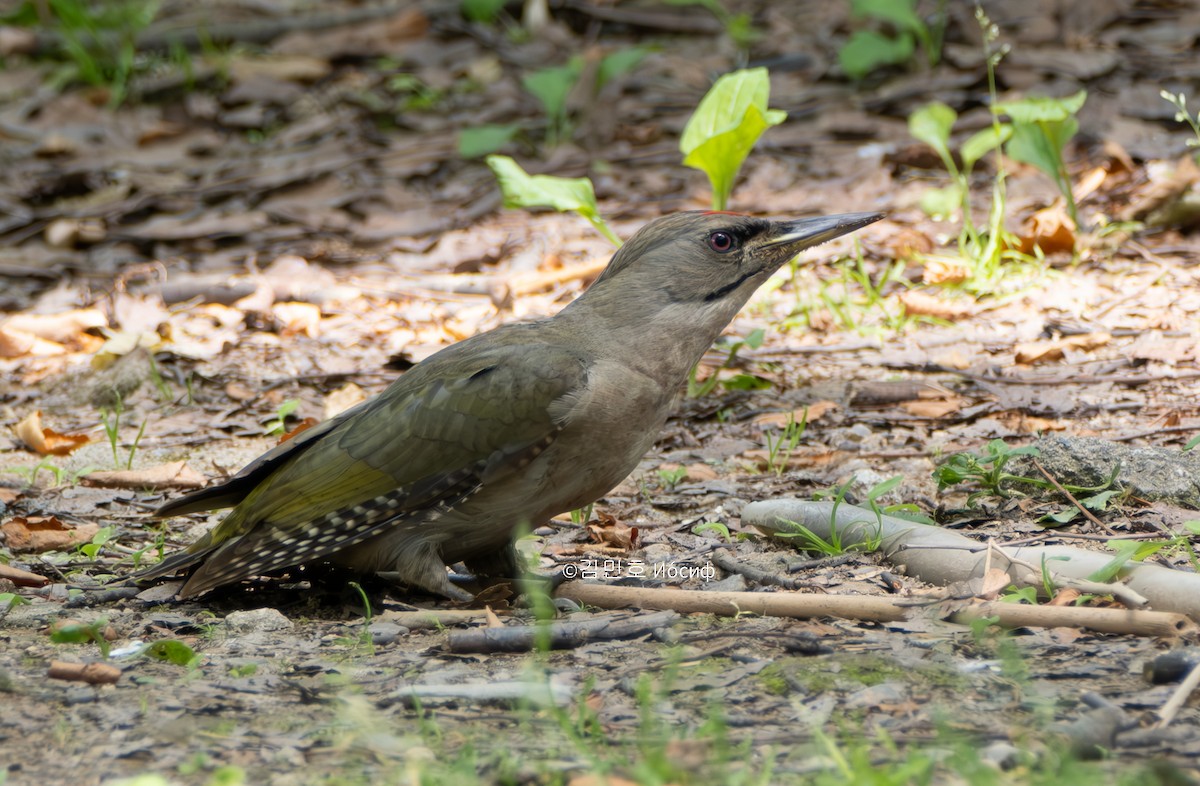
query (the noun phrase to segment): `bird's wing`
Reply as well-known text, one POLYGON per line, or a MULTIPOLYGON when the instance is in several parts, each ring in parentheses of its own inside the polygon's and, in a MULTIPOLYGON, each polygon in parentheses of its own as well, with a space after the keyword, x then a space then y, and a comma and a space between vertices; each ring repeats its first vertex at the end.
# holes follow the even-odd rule
POLYGON ((196 544, 207 559, 186 587, 188 594, 242 578, 318 559, 359 542, 404 519, 433 519, 471 496, 482 487, 522 468, 550 445, 567 423, 587 384, 587 363, 575 352, 542 344, 506 344, 475 349, 467 342, 451 348, 441 362, 421 364, 351 417, 343 418, 297 450, 272 458, 270 452, 259 461, 271 469, 203 543, 196 544))

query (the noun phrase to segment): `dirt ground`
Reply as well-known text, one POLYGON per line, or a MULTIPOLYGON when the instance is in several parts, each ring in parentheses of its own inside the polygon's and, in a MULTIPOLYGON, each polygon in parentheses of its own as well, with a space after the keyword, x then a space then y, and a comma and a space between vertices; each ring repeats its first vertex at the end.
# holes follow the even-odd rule
MULTIPOLYGON (((973 485, 940 490, 933 472, 949 456, 1001 439, 1013 448, 1056 433, 1180 451, 1199 430, 1200 290, 1189 130, 1159 91, 1197 95, 1200 5, 1124 0, 984 3, 1008 51, 996 70, 1000 98, 1089 92, 1065 160, 1080 197, 1080 224, 1066 246, 986 282, 954 279, 959 220, 934 220, 919 208, 923 194, 948 182, 939 158, 909 135, 907 117, 933 99, 957 110, 956 141, 991 123, 982 36, 971 5, 950 2, 940 62, 914 58, 851 81, 838 63, 838 49, 855 29, 895 30, 849 14, 849 3, 732 2, 759 34, 745 45, 701 5, 551 2, 549 24, 529 34, 514 3, 493 23, 465 21, 457 3, 425 2, 383 12, 349 2, 164 4, 150 29, 209 27, 241 40, 164 50, 137 69, 121 102, 111 86, 54 85, 59 59, 6 54, 0 89, 0 563, 47 577, 43 587, 0 581, 0 598, 25 600, 0 614, 0 784, 97 784, 145 774, 184 784, 585 783, 596 772, 616 783, 1191 783, 1200 777, 1200 712, 1194 699, 1158 728, 1178 681, 1151 684, 1142 666, 1191 642, 1057 628, 1002 629, 947 623, 948 611, 970 601, 902 574, 880 554, 826 555, 765 537, 739 520, 747 502, 845 489, 846 500, 865 503, 888 478, 902 478, 876 501, 906 505, 978 541, 1062 543, 1104 551, 1113 537, 1171 544, 1145 559, 1194 573, 1196 501, 1124 495, 1059 525, 1074 505, 1054 491, 967 501, 973 485), (749 155, 729 208, 773 217, 882 210, 886 220, 815 250, 764 288, 726 331, 731 342, 764 330, 762 341, 712 351, 698 376, 721 375, 715 390, 685 400, 637 471, 596 505, 589 521, 556 520, 520 544, 540 572, 641 560, 688 574, 685 588, 882 596, 916 601, 920 610, 901 622, 685 614, 623 639, 528 654, 460 649, 452 637, 474 628, 409 615, 455 604, 364 583, 370 610, 344 577, 317 566, 181 603, 170 586, 106 597, 97 586, 197 537, 221 514, 155 522, 147 513, 182 490, 232 473, 278 441, 271 427, 320 420, 364 398, 442 346, 510 321, 553 314, 582 291, 612 247, 576 215, 505 209, 489 167, 458 148, 463 129, 506 125, 503 148, 531 172, 593 179, 602 212, 623 238, 656 215, 710 206, 705 175, 680 164, 678 137, 694 107, 720 73, 758 64, 771 69, 771 106, 789 113, 749 155), (521 78, 578 54, 583 75, 569 95, 557 145, 548 144, 545 115, 521 78), (120 672, 114 685, 50 679, 51 661, 112 663, 120 672), (109 659, 95 642, 56 643, 49 630, 66 619, 109 633, 109 659), (642 47, 636 66, 591 89, 606 54, 642 47), (140 645, 181 641, 197 656, 186 666, 148 656, 140 645), (807 422, 798 443, 776 447, 794 420, 807 422), (30 434, 61 445, 61 455, 38 455, 30 434), (721 548, 751 572, 715 566, 721 548), (792 591, 762 577, 792 578, 792 591)), ((1018 237, 1059 195, 1052 180, 1031 167, 1007 161, 1006 225, 1018 237)), ((508 624, 532 621, 539 606, 492 591, 490 606, 508 624)), ((989 157, 972 177, 981 224, 996 171, 989 157)), ((630 616, 559 604, 565 622, 630 616)))

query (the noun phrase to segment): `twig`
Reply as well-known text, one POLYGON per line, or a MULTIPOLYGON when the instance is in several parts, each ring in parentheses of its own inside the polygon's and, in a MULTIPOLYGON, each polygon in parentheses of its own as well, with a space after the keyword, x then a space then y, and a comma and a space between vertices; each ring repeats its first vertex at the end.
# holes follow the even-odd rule
POLYGON ((727 549, 721 548, 712 552, 711 557, 713 562, 719 567, 728 572, 744 576, 748 580, 766 586, 778 586, 788 589, 795 589, 799 582, 787 577, 782 576, 739 562, 727 549))
POLYGON ((1083 505, 1045 469, 1043 465, 1034 457, 1032 463, 1055 489, 1065 496, 1086 518, 1102 530, 1113 536, 1117 534, 1102 522, 1083 505))
POLYGON ((536 647, 540 637, 544 636, 548 647, 554 649, 572 648, 594 641, 627 639, 643 635, 675 622, 679 616, 669 610, 658 614, 598 617, 580 622, 555 622, 542 626, 537 625, 479 629, 451 632, 448 641, 449 650, 456 653, 481 652, 528 652, 536 647))
MULTIPOLYGON (((913 610, 912 604, 874 596, 815 595, 784 592, 714 592, 588 584, 572 581, 562 585, 554 595, 603 608, 671 609, 683 613, 709 613, 731 617, 744 613, 799 618, 828 617, 883 622, 905 620, 913 610)), ((957 611, 949 618, 964 625, 983 617, 995 617, 1004 627, 1069 627, 1172 639, 1197 627, 1186 615, 1166 612, 1073 607, 1035 606, 988 601, 957 611)))
POLYGON ((1197 664, 1174 692, 1158 713, 1159 720, 1155 727, 1159 729, 1166 728, 1200 684, 1200 664, 1197 664))

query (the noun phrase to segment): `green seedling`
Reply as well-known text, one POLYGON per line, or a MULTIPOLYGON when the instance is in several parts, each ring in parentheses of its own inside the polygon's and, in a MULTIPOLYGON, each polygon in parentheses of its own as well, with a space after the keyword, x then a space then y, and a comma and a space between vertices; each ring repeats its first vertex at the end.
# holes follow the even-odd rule
POLYGON ((1107 545, 1114 552, 1114 556, 1103 566, 1088 576, 1088 580, 1103 583, 1111 582, 1121 574, 1128 562, 1140 562, 1164 549, 1170 544, 1166 541, 1111 540, 1107 545))
POLYGON ((781 433, 777 436, 770 430, 764 431, 763 435, 768 453, 768 467, 775 473, 776 477, 781 477, 787 468, 792 454, 798 445, 807 427, 808 408, 806 407, 799 423, 795 419, 794 413, 789 413, 787 421, 781 433))
POLYGON ((459 8, 464 18, 470 21, 488 24, 495 22, 505 7, 507 0, 460 0, 459 8))
POLYGON ((712 186, 712 209, 725 211, 735 181, 742 164, 762 134, 768 128, 783 122, 787 117, 786 112, 768 109, 770 85, 766 67, 731 72, 721 77, 706 94, 685 127, 680 142, 685 165, 705 172, 712 186))
POLYGON ((498 152, 514 139, 520 130, 519 126, 515 124, 491 124, 470 128, 464 128, 459 132, 458 147, 459 155, 467 159, 483 157, 498 152))
POLYGON ((181 641, 173 639, 165 639, 149 643, 142 647, 138 654, 152 659, 190 668, 199 665, 201 657, 189 646, 181 641))
POLYGON ((99 555, 105 544, 113 540, 116 534, 116 528, 109 525, 98 530, 88 543, 82 544, 77 547, 78 552, 89 560, 95 560, 99 555))
POLYGON ((983 452, 979 454, 964 452, 952 454, 934 471, 933 475, 938 484, 939 491, 966 482, 971 482, 981 487, 968 497, 967 504, 972 507, 978 498, 989 495, 1008 498, 1017 494, 1009 488, 1016 483, 1032 482, 1032 478, 1012 474, 1005 471, 1005 466, 1012 458, 1023 455, 1038 456, 1040 451, 1034 446, 1011 448, 1001 439, 994 439, 987 443, 983 452))
MULTIPOLYGON (((574 123, 570 115, 569 97, 585 73, 585 59, 578 55, 569 60, 565 65, 549 67, 530 72, 522 78, 522 86, 539 101, 547 117, 545 143, 549 147, 554 147, 572 137, 574 123)), ((594 97, 612 79, 635 68, 649 50, 635 47, 612 52, 602 58, 597 66, 593 84, 584 86, 594 97)))
POLYGON ((851 0, 852 15, 858 20, 871 20, 889 25, 894 31, 882 32, 872 29, 857 29, 838 52, 839 62, 847 75, 856 80, 863 78, 881 66, 909 63, 919 43, 926 56, 929 67, 936 66, 941 57, 942 41, 947 19, 946 0, 939 0, 931 28, 918 13, 916 0, 851 0))
POLYGON ((727 543, 733 543, 735 539, 728 526, 721 522, 707 522, 696 525, 692 529, 692 533, 696 535, 702 535, 707 532, 713 532, 717 534, 720 539, 727 543))
MULTIPOLYGON (((1109 489, 1090 495, 1076 498, 1081 506, 1096 513, 1104 512, 1108 509, 1110 501, 1115 497, 1123 498, 1126 494, 1118 489, 1109 489)), ((1074 520, 1083 513, 1075 506, 1070 506, 1057 513, 1045 515, 1042 520, 1044 526, 1050 527, 1064 525, 1074 520)))
POLYGON ((1183 447, 1182 450, 1184 452, 1188 452, 1194 449, 1198 445, 1200 445, 1200 435, 1197 435, 1189 440, 1183 447))
POLYGON ((84 643, 95 642, 100 651, 101 657, 107 659, 111 648, 110 644, 103 634, 109 620, 105 618, 91 623, 73 623, 65 625, 52 632, 50 638, 53 643, 84 643))
POLYGON ((1192 130, 1194 138, 1187 140, 1187 147, 1200 148, 1200 111, 1194 115, 1190 113, 1186 106, 1186 97, 1185 93, 1173 94, 1166 90, 1162 90, 1159 95, 1165 100, 1171 103, 1177 110, 1174 119, 1178 122, 1186 122, 1192 130))
POLYGON ((160 3, 152 0, 116 0, 100 3, 83 0, 45 0, 45 2, 25 2, 14 11, 0 17, 0 23, 40 28, 47 27, 57 34, 60 52, 71 64, 70 71, 58 76, 59 83, 78 80, 109 90, 109 106, 114 108, 122 103, 127 95, 128 83, 137 65, 136 37, 156 18, 160 3))
POLYGON ((1006 102, 993 106, 993 112, 1009 116, 1011 124, 1011 136, 1004 146, 1005 153, 1014 159, 1033 166, 1053 179, 1065 201, 1072 221, 1078 226, 1078 215, 1069 173, 1063 160, 1065 147, 1078 130, 1079 125, 1076 116, 1087 99, 1086 89, 1065 98, 1031 97, 1016 101, 1006 102))
POLYGON ((594 502, 583 508, 572 510, 570 516, 572 523, 577 526, 584 526, 591 520, 594 507, 594 502))
POLYGON ((562 212, 575 212, 587 220, 599 232, 615 246, 622 246, 622 241, 608 225, 600 214, 591 181, 586 178, 562 178, 544 175, 528 175, 510 156, 490 155, 486 160, 498 181, 504 197, 504 206, 510 208, 546 207, 562 212))
POLYGON ((270 436, 280 436, 286 433, 286 420, 289 416, 293 415, 299 406, 300 401, 293 399, 287 399, 280 404, 272 418, 265 423, 264 430, 264 434, 270 436))
POLYGON ((684 6, 701 6, 712 13, 725 29, 726 33, 739 49, 745 49, 761 37, 760 33, 754 29, 750 15, 745 13, 731 13, 717 0, 667 0, 669 5, 684 6))
POLYGON ((702 382, 697 380, 698 366, 693 367, 689 373, 687 385, 687 397, 692 398, 701 398, 711 393, 721 383, 720 372, 732 367, 739 351, 743 346, 754 350, 760 347, 765 337, 765 331, 761 329, 755 329, 743 339, 730 339, 724 336, 719 338, 716 347, 724 349, 728 347, 728 353, 722 365, 702 382))
POLYGON ((669 490, 673 490, 687 475, 687 468, 681 466, 671 469, 664 469, 660 468, 657 472, 662 488, 669 490))
MULTIPOLYGON (((972 483, 979 487, 968 496, 967 505, 972 508, 979 498, 990 495, 1005 499, 1025 495, 1012 487, 1026 484, 1041 489, 1056 489, 1054 484, 1045 479, 1012 474, 1004 469, 1012 458, 1024 455, 1037 457, 1040 451, 1034 446, 1011 448, 1001 438, 989 441, 981 454, 965 452, 950 455, 932 474, 940 491, 962 483, 972 483)), ((1119 463, 1102 484, 1094 486, 1059 485, 1073 495, 1089 494, 1079 502, 1092 510, 1103 511, 1114 495, 1121 492, 1112 489, 1120 470, 1119 463)), ((1049 518, 1061 524, 1073 519, 1078 510, 1073 507, 1070 511, 1049 518)))
MULTIPOLYGON (((119 394, 112 408, 101 408, 100 413, 101 422, 112 451, 114 468, 120 469, 122 465, 119 454, 120 439, 119 435, 121 415, 123 414, 123 405, 119 394)), ((149 420, 142 420, 134 440, 129 449, 128 455, 124 465, 124 469, 130 469, 149 420)))

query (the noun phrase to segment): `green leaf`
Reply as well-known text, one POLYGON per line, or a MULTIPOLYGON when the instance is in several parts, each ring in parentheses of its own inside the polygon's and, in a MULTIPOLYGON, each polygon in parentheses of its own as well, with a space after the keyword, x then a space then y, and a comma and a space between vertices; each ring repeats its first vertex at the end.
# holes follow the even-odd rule
POLYGON ((1057 513, 1044 515, 1041 521, 1045 522, 1053 521, 1060 526, 1068 523, 1078 517, 1080 511, 1074 507, 1070 507, 1062 510, 1057 513))
POLYGON ((852 0, 852 13, 859 17, 871 17, 891 23, 901 30, 918 33, 925 29, 925 25, 922 19, 916 13, 914 0, 852 0))
POLYGON ((949 106, 940 102, 932 102, 919 108, 910 115, 908 125, 910 134, 919 141, 925 142, 936 151, 943 160, 950 158, 949 141, 952 128, 957 118, 957 113, 949 106))
POLYGON ((1007 124, 1001 124, 997 126, 989 126, 968 138, 961 146, 960 153, 964 170, 969 172, 977 162, 990 152, 1000 147, 1011 138, 1013 131, 1012 125, 1007 124))
POLYGON ((522 83, 526 90, 532 94, 542 103, 544 111, 551 117, 558 118, 565 115, 567 97, 580 75, 582 68, 580 61, 574 60, 566 65, 547 68, 532 72, 523 77, 522 83))
POLYGON ((600 90, 613 79, 636 68, 648 53, 647 49, 640 47, 633 47, 614 51, 604 57, 599 64, 596 77, 596 89, 600 90))
POLYGON ((1087 577, 1090 581, 1108 582, 1119 576, 1129 561, 1139 562, 1156 553, 1169 544, 1165 541, 1150 541, 1110 540, 1107 545, 1115 552, 1114 557, 1102 567, 1087 577))
POLYGON ((1062 151, 1066 143, 1075 133, 1079 123, 1073 118, 1055 122, 1044 122, 1040 125, 1016 124, 1011 138, 1005 148, 1008 155, 1016 160, 1032 165, 1058 182, 1062 164, 1062 151))
POLYGON ((148 644, 141 652, 146 655, 157 660, 169 662, 181 666, 187 666, 200 659, 196 652, 190 647, 181 641, 170 639, 165 639, 148 644))
POLYGON ((1061 121, 1076 114, 1086 102, 1087 90, 1081 90, 1074 95, 1059 99, 1047 97, 1033 96, 1015 101, 998 103, 995 107, 995 112, 1008 115, 1015 124, 1028 124, 1061 121))
POLYGON ((1089 509, 1095 511, 1106 511, 1108 503, 1111 498, 1120 494, 1121 490, 1107 490, 1091 496, 1078 499, 1081 505, 1089 509))
POLYGON ((898 486, 904 479, 904 475, 897 475, 881 482, 869 490, 866 494, 867 499, 873 501, 886 494, 898 486))
POLYGON ((705 172, 712 184, 714 209, 724 209, 741 165, 764 131, 786 120, 786 112, 768 109, 770 85, 766 67, 733 72, 721 77, 706 94, 685 126, 680 143, 685 165, 705 172))
POLYGON ((1192 438, 1183 446, 1182 450, 1185 452, 1190 451, 1198 445, 1200 445, 1200 435, 1197 435, 1192 438))
POLYGON ((464 158, 478 158, 498 151, 514 137, 519 130, 519 126, 515 124, 490 124, 471 128, 465 128, 460 131, 458 148, 460 156, 464 158))
POLYGON ((490 155, 485 160, 496 176, 503 194, 505 207, 512 208, 546 207, 563 212, 572 211, 582 216, 615 245, 620 246, 621 242, 604 221, 600 214, 591 181, 586 178, 564 178, 542 175, 529 176, 510 156, 490 155))
POLYGON ((463 16, 470 21, 488 23, 493 22, 504 8, 506 0, 460 0, 460 10, 463 16))
POLYGON ((764 390, 769 389, 773 386, 772 382, 764 378, 749 374, 737 374, 730 378, 721 381, 722 386, 727 390, 764 390))
POLYGON ((956 183, 942 188, 931 188, 922 193, 919 202, 920 209, 929 217, 950 217, 962 206, 962 191, 956 183))
POLYGON ((760 348, 765 338, 765 329, 758 328, 751 331, 744 339, 744 345, 752 349, 760 348))
POLYGON ((914 37, 906 33, 892 38, 870 30, 859 30, 854 32, 838 52, 839 63, 848 76, 858 81, 880 66, 905 63, 911 58, 915 49, 914 37))

